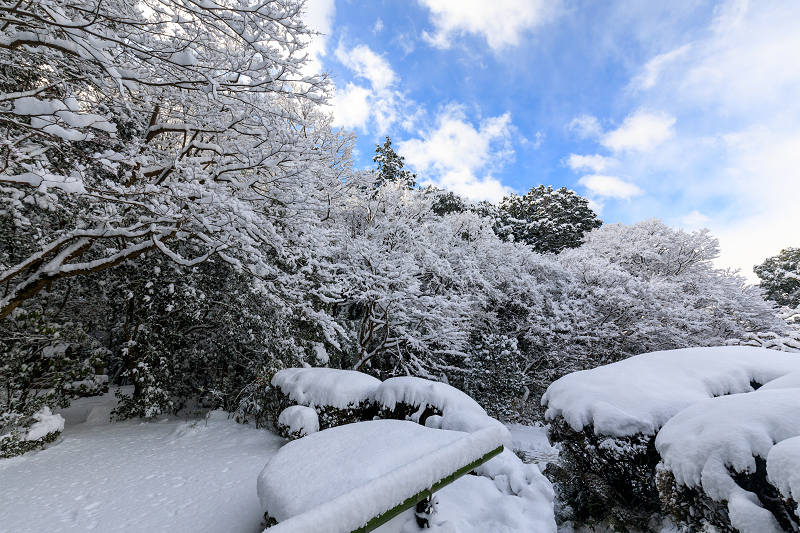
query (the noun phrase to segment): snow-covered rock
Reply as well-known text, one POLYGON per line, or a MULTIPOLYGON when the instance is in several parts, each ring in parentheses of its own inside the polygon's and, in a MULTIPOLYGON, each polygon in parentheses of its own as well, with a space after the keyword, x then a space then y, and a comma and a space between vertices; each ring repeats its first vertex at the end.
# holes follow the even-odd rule
POLYGON ((727 346, 723 347, 692 348, 655 352, 636 356, 608 365, 567 375, 552 383, 542 399, 542 404, 547 406, 546 417, 549 421, 561 416, 575 432, 592 425, 596 434, 620 437, 638 434, 652 435, 677 413, 689 406, 712 397, 754 391, 751 382, 765 384, 790 373, 800 371, 800 358, 795 354, 752 347, 727 346))
POLYGON ((770 481, 780 492, 784 498, 790 498, 796 502, 800 502, 800 437, 794 437, 777 443, 770 451, 767 457, 767 470, 770 481))
POLYGON ((300 405, 304 405, 309 407, 328 406, 340 409, 345 409, 370 399, 375 390, 382 383, 378 379, 358 371, 344 370, 325 368, 289 368, 277 372, 271 382, 273 386, 278 388, 293 401, 300 405))
POLYGON ((403 376, 388 379, 379 385, 373 394, 374 401, 381 407, 390 411, 396 411, 401 403, 415 410, 410 416, 411 421, 419 422, 427 407, 439 412, 433 414, 445 415, 457 411, 469 411, 486 416, 485 410, 474 400, 462 391, 444 383, 432 381, 417 377, 403 376))
POLYGON ((291 438, 300 438, 319 431, 319 422, 317 412, 312 408, 299 405, 294 405, 285 409, 280 413, 278 422, 280 432, 291 438))

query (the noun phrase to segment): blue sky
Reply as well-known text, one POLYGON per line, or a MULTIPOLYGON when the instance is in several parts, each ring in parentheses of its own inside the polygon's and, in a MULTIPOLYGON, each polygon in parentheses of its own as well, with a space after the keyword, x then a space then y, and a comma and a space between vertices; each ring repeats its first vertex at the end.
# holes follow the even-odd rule
POLYGON ((384 1, 307 0, 306 21, 323 35, 312 42, 313 67, 333 72, 337 90, 331 109, 337 125, 358 133, 359 166, 370 167, 375 144, 388 135, 423 184, 431 183, 476 199, 496 200, 511 192, 522 193, 538 185, 567 186, 589 199, 604 221, 630 223, 654 217, 689 230, 708 227, 722 244, 719 266, 738 268, 753 282, 752 266, 788 246, 800 246, 800 4, 797 0, 648 1, 432 0, 384 1))

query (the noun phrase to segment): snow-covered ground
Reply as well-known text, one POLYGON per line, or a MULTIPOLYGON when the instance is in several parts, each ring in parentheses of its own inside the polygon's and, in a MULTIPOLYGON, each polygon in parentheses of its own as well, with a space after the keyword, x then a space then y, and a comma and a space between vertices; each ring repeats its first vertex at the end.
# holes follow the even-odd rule
POLYGON ((255 533, 262 530, 263 513, 256 491, 256 478, 267 461, 286 441, 269 432, 238 424, 221 412, 214 412, 206 424, 203 418, 195 425, 176 419, 146 423, 135 421, 108 424, 108 414, 113 406, 113 395, 78 400, 70 409, 60 412, 67 422, 61 438, 47 449, 0 461, 0 533, 78 531, 171 532, 225 532, 255 533))
POLYGON ((525 456, 524 462, 529 463, 539 463, 543 468, 546 463, 556 462, 558 457, 558 450, 550 445, 547 435, 547 426, 531 426, 519 424, 512 424, 507 426, 511 434, 514 450, 522 451, 525 456))
MULTIPOLYGON (((76 401, 69 409, 57 411, 67 421, 62 436, 47 449, 0 461, 0 533, 79 531, 171 532, 262 532, 263 510, 256 491, 257 477, 267 462, 287 441, 267 431, 236 423, 221 412, 213 412, 207 421, 170 418, 155 422, 130 421, 109 423, 109 414, 116 401, 112 394, 76 401)), ((552 509, 531 507, 531 502, 502 489, 496 480, 481 476, 465 476, 437 493, 439 504, 438 522, 450 522, 447 527, 430 530, 465 533, 537 531, 552 520, 552 509)), ((549 449, 543 428, 510 427, 517 448, 549 449)), ((409 511, 379 529, 379 533, 399 533, 408 529, 413 512, 409 511)))

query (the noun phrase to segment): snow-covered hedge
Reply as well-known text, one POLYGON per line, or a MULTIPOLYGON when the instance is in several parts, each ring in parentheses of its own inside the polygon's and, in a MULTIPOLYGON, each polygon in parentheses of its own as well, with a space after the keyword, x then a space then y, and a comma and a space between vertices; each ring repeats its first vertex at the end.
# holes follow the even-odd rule
POLYGON ((388 379, 380 384, 375 391, 373 398, 380 409, 380 417, 385 418, 393 418, 403 420, 411 420, 424 425, 428 417, 434 415, 446 415, 459 411, 466 411, 473 412, 486 417, 486 411, 474 400, 463 392, 447 384, 428 380, 419 377, 403 376, 388 379))
POLYGON ((661 512, 662 506, 656 481, 656 470, 661 458, 655 446, 656 435, 666 423, 685 408, 718 396, 751 392, 757 387, 800 371, 800 357, 794 354, 752 347, 716 347, 683 349, 644 354, 602 367, 570 374, 553 383, 542 398, 550 428, 550 439, 561 444, 561 465, 548 471, 556 482, 564 505, 560 519, 585 523, 606 520, 623 527, 654 528, 653 515, 661 512))
POLYGON ((665 507, 678 522, 699 528, 708 523, 725 528, 733 527, 741 533, 769 533, 782 531, 797 531, 800 524, 795 510, 782 500, 779 488, 787 488, 786 467, 789 462, 779 454, 773 464, 773 475, 768 476, 768 457, 775 443, 800 436, 800 388, 782 388, 709 399, 686 408, 666 423, 656 438, 656 447, 663 459, 659 482, 663 492, 666 488, 671 499, 665 498, 665 507), (674 481, 678 487, 671 489, 666 486, 674 481), (684 496, 675 499, 676 493, 684 496))
POLYGON ((281 412, 292 405, 299 405, 311 408, 317 412, 320 430, 344 424, 372 419, 377 413, 372 398, 375 391, 381 383, 378 379, 360 372, 327 368, 291 368, 278 371, 270 382, 279 398, 273 403, 277 408, 272 419, 276 420, 281 412))
POLYGON ((0 436, 0 458, 6 458, 20 455, 29 451, 41 448, 55 441, 63 430, 65 421, 61 415, 52 413, 48 407, 44 407, 32 416, 33 424, 23 433, 16 429, 7 434, 0 436))

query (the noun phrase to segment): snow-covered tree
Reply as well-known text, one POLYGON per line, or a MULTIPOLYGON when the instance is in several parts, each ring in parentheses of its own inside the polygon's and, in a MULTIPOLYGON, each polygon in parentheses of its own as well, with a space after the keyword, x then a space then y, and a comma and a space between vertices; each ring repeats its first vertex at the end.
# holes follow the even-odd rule
POLYGON ((761 264, 754 267, 754 271, 761 280, 760 286, 765 292, 765 297, 783 306, 794 308, 800 307, 800 248, 786 248, 776 255, 767 259, 761 264))
POLYGON ((404 158, 396 153, 392 147, 392 142, 389 136, 386 136, 386 140, 383 145, 376 145, 375 154, 373 160, 377 165, 375 186, 378 187, 389 183, 396 182, 407 188, 412 188, 416 186, 416 174, 404 169, 404 158))
POLYGON ((185 266, 200 263, 213 254, 268 281, 277 275, 268 256, 283 253, 289 227, 301 232, 309 209, 325 207, 318 196, 327 173, 315 172, 323 155, 307 130, 314 127, 298 111, 299 102, 322 103, 326 97, 326 77, 300 74, 306 58, 303 48, 311 33, 299 19, 302 3, 291 0, 216 2, 169 0, 86 2, 74 0, 48 0, 32 3, 0 2, 0 57, 2 68, 0 111, 4 140, 0 181, 5 222, 31 234, 28 248, 0 258, 4 291, 0 303, 0 318, 56 280, 100 271, 152 249, 185 266), (63 209, 69 214, 42 228, 33 228, 24 203, 54 214, 63 209), (186 257, 176 251, 175 242, 191 242, 191 255, 186 257))
POLYGON ((541 253, 557 253, 567 248, 579 247, 585 233, 601 226, 602 222, 589 207, 589 202, 565 187, 555 190, 549 186, 540 185, 521 196, 513 194, 504 198, 497 207, 497 232, 505 239, 510 239, 528 244, 541 253))
POLYGON ((705 230, 690 232, 672 228, 655 219, 631 225, 611 224, 590 232, 583 247, 562 252, 557 259, 568 276, 552 294, 556 297, 547 303, 548 328, 531 336, 531 342, 542 347, 541 359, 536 366, 543 385, 565 373, 609 363, 644 352, 696 346, 724 345, 728 339, 742 338, 751 332, 784 331, 787 327, 763 300, 760 289, 747 285, 744 278, 730 271, 715 269, 711 263, 718 253, 718 242, 705 230))

